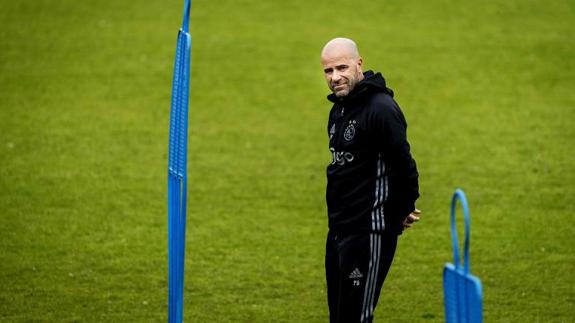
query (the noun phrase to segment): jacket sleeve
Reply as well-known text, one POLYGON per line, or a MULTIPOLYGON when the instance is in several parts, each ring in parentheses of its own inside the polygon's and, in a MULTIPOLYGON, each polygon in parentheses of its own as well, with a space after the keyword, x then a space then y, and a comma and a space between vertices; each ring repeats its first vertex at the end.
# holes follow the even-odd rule
POLYGON ((415 161, 412 157, 410 151, 410 146, 407 140, 407 124, 404 116, 396 102, 389 95, 379 96, 379 99, 372 103, 371 110, 371 119, 370 126, 374 135, 375 143, 378 151, 382 153, 386 166, 386 171, 389 181, 389 189, 388 198, 385 207, 386 213, 390 211, 398 226, 415 208, 415 202, 419 196, 418 177, 419 177, 415 161))

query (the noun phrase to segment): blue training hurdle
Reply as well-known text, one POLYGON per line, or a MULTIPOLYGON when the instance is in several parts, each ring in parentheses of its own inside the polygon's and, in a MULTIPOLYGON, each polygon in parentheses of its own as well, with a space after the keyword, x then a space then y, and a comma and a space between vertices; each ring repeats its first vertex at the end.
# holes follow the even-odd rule
POLYGON ((443 275, 444 300, 445 308, 445 317, 447 323, 468 323, 466 322, 478 323, 482 323, 482 289, 480 279, 470 273, 469 247, 470 231, 470 219, 469 210, 466 197, 462 190, 457 189, 454 194, 451 201, 451 233, 454 256, 454 264, 447 263, 444 268, 443 275), (463 269, 460 265, 459 254, 457 232, 455 222, 455 212, 456 206, 458 199, 462 205, 465 224, 465 237, 464 248, 463 269))

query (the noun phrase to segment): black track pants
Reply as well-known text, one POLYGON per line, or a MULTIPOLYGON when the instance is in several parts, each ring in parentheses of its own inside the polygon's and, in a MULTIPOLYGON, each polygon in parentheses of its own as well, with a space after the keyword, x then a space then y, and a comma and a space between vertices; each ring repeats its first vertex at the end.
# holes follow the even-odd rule
POLYGON ((373 313, 378 300, 380 291, 393 259, 397 243, 397 235, 392 234, 368 233, 345 235, 339 235, 330 231, 327 237, 325 262, 330 323, 360 323, 373 321, 373 313))

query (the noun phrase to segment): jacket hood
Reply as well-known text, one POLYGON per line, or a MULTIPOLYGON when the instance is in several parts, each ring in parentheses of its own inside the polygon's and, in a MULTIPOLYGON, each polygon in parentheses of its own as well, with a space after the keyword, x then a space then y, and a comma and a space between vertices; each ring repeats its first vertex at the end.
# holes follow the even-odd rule
POLYGON ((351 101, 357 100, 363 98, 367 94, 378 92, 384 92, 393 97, 393 92, 391 89, 387 88, 385 80, 381 73, 380 73, 369 70, 363 73, 364 79, 360 81, 350 93, 346 96, 342 98, 338 98, 334 93, 331 94, 327 97, 332 103, 351 101))

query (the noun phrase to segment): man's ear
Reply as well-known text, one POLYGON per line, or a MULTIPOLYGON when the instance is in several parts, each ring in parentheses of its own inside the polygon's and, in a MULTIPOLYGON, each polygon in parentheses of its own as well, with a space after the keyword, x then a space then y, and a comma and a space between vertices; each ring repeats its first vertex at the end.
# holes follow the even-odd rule
POLYGON ((363 60, 360 56, 359 59, 357 61, 357 65, 360 71, 362 70, 363 60))

